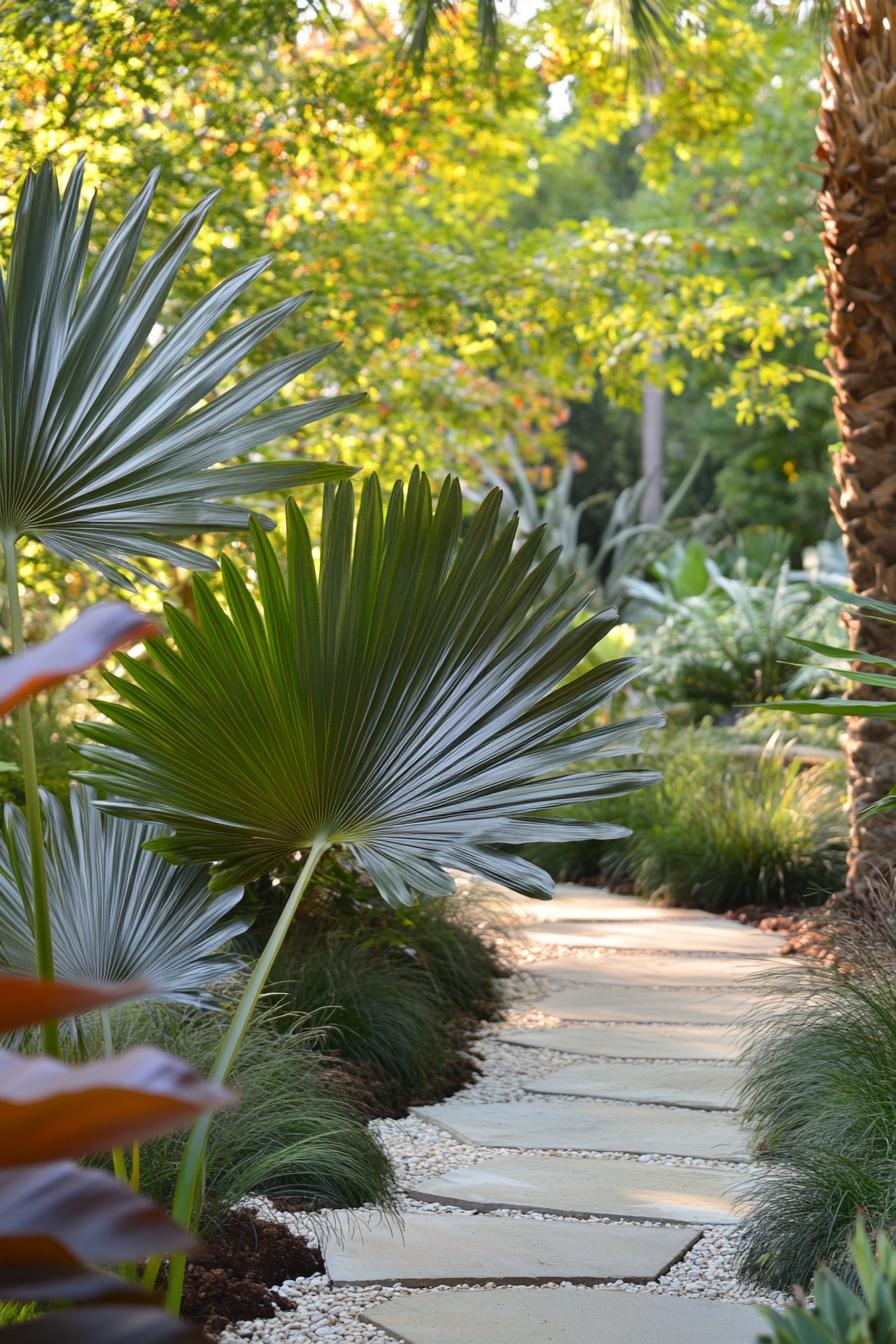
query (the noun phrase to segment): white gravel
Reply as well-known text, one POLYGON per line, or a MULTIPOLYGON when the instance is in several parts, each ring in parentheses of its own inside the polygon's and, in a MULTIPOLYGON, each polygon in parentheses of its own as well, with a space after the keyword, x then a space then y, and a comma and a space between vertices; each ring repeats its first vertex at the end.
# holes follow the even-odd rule
MULTIPOLYGON (((294 1308, 267 1320, 240 1323, 222 1336, 223 1342, 249 1341, 253 1344, 300 1344, 328 1339, 341 1344, 386 1344, 387 1335, 359 1319, 362 1312, 400 1293, 458 1291, 454 1286, 431 1289, 332 1287, 324 1274, 284 1284, 277 1292, 294 1303, 294 1308)), ((559 1020, 538 1011, 537 997, 553 988, 552 982, 523 975, 512 981, 513 1004, 501 1023, 484 1026, 475 1050, 481 1057, 482 1076, 456 1096, 466 1101, 537 1101, 541 1106, 553 1099, 523 1091, 523 1084, 570 1063, 576 1056, 547 1049, 514 1047, 495 1038, 501 1030, 554 1026, 559 1020)), ((783 1305, 784 1295, 764 1293, 737 1280, 733 1267, 738 1235, 736 1228, 707 1229, 693 1248, 670 1272, 646 1287, 619 1282, 608 1286, 629 1291, 783 1305)), ((506 1155, 549 1156, 553 1150, 487 1148, 465 1143, 414 1115, 402 1120, 378 1120, 370 1124, 393 1161, 401 1186, 460 1165, 467 1166, 506 1155)), ((506 945, 519 965, 556 956, 574 956, 590 960, 615 953, 602 949, 541 946, 534 948, 521 939, 506 939, 506 945)), ((688 1166, 747 1174, 752 1169, 741 1164, 651 1154, 638 1160, 674 1166, 688 1166)), ((475 1210, 412 1200, 404 1196, 400 1212, 419 1210, 449 1216, 478 1216, 475 1210)), ((499 1209, 498 1216, 546 1221, 572 1221, 557 1215, 524 1212, 499 1209)), ((275 1214, 313 1236, 314 1223, 301 1215, 275 1214)), ((378 1210, 344 1210, 346 1220, 382 1218, 378 1210)), ((556 1155, 594 1157, 596 1153, 556 1150, 556 1155)), ((469 1285, 480 1292, 496 1285, 469 1285)), ((568 1098, 556 1097, 559 1108, 568 1098)), ((622 1153, 599 1156, 626 1157, 622 1153)))

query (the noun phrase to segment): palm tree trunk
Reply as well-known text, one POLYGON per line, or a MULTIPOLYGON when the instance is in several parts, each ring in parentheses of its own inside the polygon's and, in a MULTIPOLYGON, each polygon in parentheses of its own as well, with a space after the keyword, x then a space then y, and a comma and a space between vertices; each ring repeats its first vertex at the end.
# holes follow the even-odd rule
MULTIPOLYGON (((896 6, 886 0, 843 0, 834 23, 831 54, 823 67, 818 156, 824 172, 820 201, 826 257, 826 289, 831 322, 829 369, 832 376, 842 448, 836 458, 832 507, 843 531, 852 582, 858 593, 896 601, 896 6)), ((861 901, 880 873, 896 870, 896 813, 885 813, 863 821, 861 811, 896 785, 896 721, 858 718, 847 720, 847 749, 851 815, 851 843, 847 883, 849 896, 861 901)), ((848 621, 851 647, 896 658, 896 627, 862 616, 848 621)), ((866 698, 876 693, 862 686, 856 698, 866 698)), ((877 698, 894 698, 880 691, 877 698)))

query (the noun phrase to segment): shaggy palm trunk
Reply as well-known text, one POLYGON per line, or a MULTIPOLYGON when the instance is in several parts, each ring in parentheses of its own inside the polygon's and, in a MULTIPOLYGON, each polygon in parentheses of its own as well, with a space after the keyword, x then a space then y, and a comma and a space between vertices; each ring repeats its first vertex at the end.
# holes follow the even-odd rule
MULTIPOLYGON (((829 370, 832 376, 842 448, 836 459, 832 507, 843 531, 851 578, 857 593, 896 601, 896 5, 885 0, 844 0, 834 22, 831 54, 823 69, 818 155, 824 171, 820 200, 827 265, 826 286, 831 323, 829 370)), ((850 897, 862 902, 880 874, 896 869, 896 812, 862 819, 862 810, 896 786, 896 721, 854 718, 847 721, 847 747, 851 816, 851 842, 847 884, 850 897)), ((896 658, 896 626, 861 616, 848 620, 852 648, 896 658)), ((855 698, 894 698, 886 692, 863 687, 852 693, 855 698)))

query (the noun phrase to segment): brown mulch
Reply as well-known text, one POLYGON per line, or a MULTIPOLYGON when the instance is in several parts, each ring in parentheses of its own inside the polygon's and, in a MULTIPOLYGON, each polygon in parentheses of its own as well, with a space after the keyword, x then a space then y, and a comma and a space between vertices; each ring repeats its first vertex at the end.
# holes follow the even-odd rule
POLYGON ((771 909, 756 905, 745 906, 726 913, 724 917, 733 921, 751 925, 765 931, 783 934, 786 940, 779 951, 782 956, 798 955, 829 960, 832 954, 832 935, 837 923, 846 914, 845 899, 842 895, 833 895, 823 905, 812 908, 771 909))
POLYGON ((227 1215, 218 1233, 187 1265, 182 1310, 183 1316, 200 1325, 210 1334, 218 1334, 236 1321, 273 1317, 277 1309, 289 1309, 293 1304, 273 1290, 282 1283, 323 1272, 324 1266, 320 1252, 283 1224, 257 1219, 249 1210, 236 1210, 227 1215))

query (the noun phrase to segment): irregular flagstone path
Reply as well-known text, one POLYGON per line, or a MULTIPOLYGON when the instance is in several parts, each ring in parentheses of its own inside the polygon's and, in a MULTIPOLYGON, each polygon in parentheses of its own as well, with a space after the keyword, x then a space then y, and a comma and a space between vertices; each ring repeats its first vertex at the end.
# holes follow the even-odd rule
POLYGON ((562 1223, 502 1219, 485 1214, 475 1217, 447 1217, 420 1212, 406 1216, 400 1240, 385 1221, 378 1226, 342 1228, 321 1242, 329 1276, 335 1284, 392 1284, 423 1287, 480 1280, 498 1284, 551 1282, 560 1279, 573 1283, 590 1284, 612 1282, 624 1275, 629 1282, 646 1283, 662 1274, 689 1249, 699 1234, 696 1228, 645 1227, 628 1224, 576 1221, 562 1223))
POLYGON ((670 1167, 624 1159, 561 1157, 504 1157, 471 1167, 449 1170, 440 1177, 422 1181, 409 1191, 415 1198, 480 1209, 515 1208, 584 1218, 592 1216, 659 1220, 664 1222, 703 1225, 733 1224, 739 1221, 732 1202, 737 1183, 731 1173, 685 1166, 670 1167))
POLYGON ((672 1023, 694 1025, 726 1024, 746 1020, 755 1006, 755 995, 731 992, 643 989, 595 983, 562 989, 541 999, 538 1006, 543 1013, 572 1021, 672 1023))
POLYGON ((675 1063, 618 1061, 592 1062, 571 1065, 525 1085, 525 1091, 533 1093, 573 1096, 710 1110, 733 1109, 742 1074, 736 1066, 699 1063, 675 1063))
POLYGON ((748 1020, 758 1005, 756 980, 776 966, 780 938, 697 911, 668 910, 595 889, 564 886, 554 906, 513 901, 509 909, 527 922, 509 932, 499 910, 496 924, 521 972, 504 1022, 483 1028, 478 1044, 483 1075, 451 1100, 417 1109, 405 1121, 377 1120, 370 1125, 391 1156, 403 1188, 398 1220, 385 1221, 378 1210, 337 1211, 300 1227, 321 1239, 327 1274, 279 1287, 292 1309, 224 1335, 222 1344, 386 1344, 648 1344, 755 1344, 764 1326, 750 1302, 783 1302, 737 1281, 735 1269, 739 1184, 750 1174, 747 1138, 732 1108, 738 1079, 735 1024, 748 1020))
POLYGON ((606 1023, 598 1025, 574 1026, 563 1025, 545 1030, 502 1033, 499 1040, 520 1046, 550 1049, 603 1058, 631 1059, 708 1060, 729 1060, 737 1058, 741 1049, 736 1035, 726 1027, 691 1026, 659 1023, 606 1023))
POLYGON ((753 1308, 727 1303, 706 1302, 612 1291, 556 1288, 540 1290, 510 1289, 404 1298, 372 1311, 367 1318, 387 1331, 391 1337, 416 1344, 670 1344, 755 1344, 761 1321, 753 1308))

